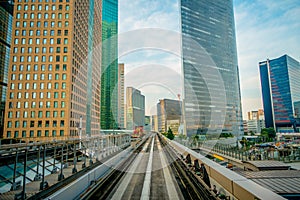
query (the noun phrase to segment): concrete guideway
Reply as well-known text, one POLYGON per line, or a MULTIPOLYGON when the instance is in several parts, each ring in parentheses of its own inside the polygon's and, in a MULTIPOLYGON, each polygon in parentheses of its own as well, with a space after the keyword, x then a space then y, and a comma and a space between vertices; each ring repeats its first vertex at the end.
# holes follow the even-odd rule
POLYGON ((191 199, 204 199, 208 196, 214 199, 210 192, 200 184, 194 184, 194 182, 189 180, 191 173, 185 173, 187 169, 184 164, 168 146, 162 137, 155 133, 155 134, 150 135, 146 142, 142 146, 141 150, 137 151, 138 154, 132 160, 124 161, 124 162, 129 164, 128 170, 125 169, 121 172, 114 172, 114 174, 123 174, 125 175, 117 176, 111 175, 112 179, 108 179, 101 185, 112 185, 105 187, 99 187, 91 192, 87 199, 97 199, 101 198, 118 200, 123 199, 140 199, 144 200, 153 199, 184 199, 184 197, 191 199), (199 192, 199 190, 206 193, 203 198, 199 192), (106 188, 115 187, 112 189, 106 190, 106 188), (103 195, 103 193, 108 193, 108 195, 103 195), (119 179, 116 182, 115 179, 119 179))
MULTIPOLYGON (((143 154, 138 154, 138 155, 134 161, 134 162, 129 169, 124 178, 117 189, 112 197, 112 199, 119 200, 117 199, 122 199, 130 182, 131 181, 133 176, 137 169, 142 159, 143 154)), ((143 147, 142 152, 145 152, 148 147, 149 143, 150 142, 146 142, 145 146, 143 147)))
POLYGON ((157 137, 156 139, 158 144, 159 144, 158 147, 159 152, 161 161, 161 166, 162 164, 163 171, 165 182, 167 188, 169 199, 179 199, 179 196, 174 184, 174 180, 173 182, 172 177, 168 167, 169 167, 166 161, 165 154, 164 156, 163 150, 159 142, 157 137))

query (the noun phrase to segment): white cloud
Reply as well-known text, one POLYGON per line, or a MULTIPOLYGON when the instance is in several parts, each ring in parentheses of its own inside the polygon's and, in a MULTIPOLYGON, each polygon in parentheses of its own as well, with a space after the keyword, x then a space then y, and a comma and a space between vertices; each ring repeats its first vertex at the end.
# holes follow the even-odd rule
POLYGON ((300 6, 299 1, 295 0, 281 1, 265 0, 267 1, 244 1, 238 4, 238 0, 235 0, 236 5, 235 10, 236 28, 238 55, 241 81, 243 113, 244 119, 249 109, 257 110, 258 108, 262 108, 261 99, 261 94, 258 64, 259 62, 268 59, 266 58, 273 59, 281 56, 287 54, 298 60, 300 55, 300 45, 299 47, 300 39, 300 6))

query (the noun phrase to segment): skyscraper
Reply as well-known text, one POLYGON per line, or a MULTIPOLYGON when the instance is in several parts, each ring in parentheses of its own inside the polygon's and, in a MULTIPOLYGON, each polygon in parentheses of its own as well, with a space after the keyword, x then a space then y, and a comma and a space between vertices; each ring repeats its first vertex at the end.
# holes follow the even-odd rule
POLYGON ((0 96, 1 100, 0 105, 0 138, 3 137, 4 120, 5 112, 5 108, 6 96, 8 77, 9 59, 10 55, 11 39, 12 30, 13 14, 13 5, 12 1, 7 0, 5 1, 0 1, 0 17, 1 15, 0 22, 0 75, 0 96))
POLYGON ((119 110, 118 115, 118 128, 124 129, 125 128, 124 123, 124 92, 125 94, 124 87, 124 63, 120 63, 122 64, 119 64, 118 75, 118 106, 119 110))
POLYGON ((101 120, 101 129, 110 129, 117 128, 118 118, 118 61, 118 36, 117 38, 118 30, 118 0, 102 0, 103 13, 102 16, 102 42, 103 40, 102 49, 101 86, 101 120))
POLYGON ((81 117, 83 124, 82 134, 93 134, 99 132, 100 116, 100 78, 101 50, 94 49, 101 43, 101 0, 50 1, 16 1, 14 6, 12 32, 11 54, 9 68, 8 85, 4 137, 9 138, 19 138, 31 140, 52 140, 56 138, 60 139, 78 136, 78 124, 81 117))
POLYGON ((184 81, 184 89, 183 104, 186 132, 188 136, 195 134, 217 134, 221 132, 226 133, 231 133, 235 135, 243 134, 242 127, 242 117, 239 76, 236 47, 234 16, 232 0, 216 0, 212 1, 208 0, 181 0, 181 20, 182 42, 183 69, 184 81))
POLYGON ((135 129, 139 127, 144 127, 145 123, 145 96, 141 94, 141 91, 136 89, 132 87, 127 87, 126 90, 126 115, 127 113, 126 120, 126 128, 127 130, 131 130, 135 129))
MULTIPOLYGON (((170 99, 160 99, 158 104, 157 105, 157 110, 158 126, 158 130, 161 132, 166 132, 168 131, 168 127, 172 126, 171 125, 175 127, 180 125, 181 115, 181 101, 170 99)), ((173 130, 173 134, 178 133, 178 127, 177 130, 173 130)))
POLYGON ((259 63, 260 74, 262 91, 263 102, 265 117, 266 128, 272 127, 275 128, 279 132, 288 132, 299 131, 300 121, 300 78, 300 63, 286 54, 280 57, 275 59, 263 61, 259 63))

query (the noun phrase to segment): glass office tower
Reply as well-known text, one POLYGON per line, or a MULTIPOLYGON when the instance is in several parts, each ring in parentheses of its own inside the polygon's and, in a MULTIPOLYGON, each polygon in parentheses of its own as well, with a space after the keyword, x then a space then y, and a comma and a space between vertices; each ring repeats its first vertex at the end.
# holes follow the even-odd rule
POLYGON ((208 134, 231 133, 234 135, 239 135, 243 133, 242 128, 242 116, 239 77, 237 58, 235 30, 233 4, 232 0, 216 0, 212 1, 208 0, 181 0, 181 20, 182 42, 183 69, 184 81, 184 110, 186 133, 189 136, 195 134, 208 134))
POLYGON ((10 56, 11 38, 12 31, 13 13, 13 5, 12 1, 6 0, 0 2, 0 17, 1 15, 0 22, 0 75, 0 96, 1 100, 0 105, 0 138, 3 137, 4 118, 5 114, 5 108, 6 96, 8 77, 9 60, 10 56))
POLYGON ((101 44, 101 0, 86 0, 60 1, 50 0, 48 1, 15 1, 13 15, 11 51, 9 67, 6 110, 5 117, 4 137, 33 141, 60 139, 69 139, 69 137, 78 137, 80 117, 82 119, 82 135, 100 133, 100 77, 101 51, 94 51, 94 49, 101 44))
POLYGON ((260 75, 261 81, 263 102, 265 117, 266 127, 271 127, 276 128, 276 131, 281 132, 298 132, 300 123, 300 78, 300 63, 286 54, 280 57, 275 59, 263 61, 259 63, 260 75))
POLYGON ((102 56, 101 79, 101 119, 100 117, 101 125, 101 129, 112 129, 118 127, 118 78, 118 41, 117 37, 118 31, 118 0, 102 0, 102 6, 103 10, 102 19, 102 39, 103 43, 102 48, 102 56))

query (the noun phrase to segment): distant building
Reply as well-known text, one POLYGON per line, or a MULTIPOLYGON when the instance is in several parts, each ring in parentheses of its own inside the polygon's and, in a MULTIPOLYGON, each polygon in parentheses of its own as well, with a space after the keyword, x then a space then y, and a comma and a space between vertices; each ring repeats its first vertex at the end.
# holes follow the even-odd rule
POLYGON ((300 115, 299 111, 300 105, 300 66, 299 62, 287 55, 284 55, 280 57, 275 59, 263 61, 259 63, 260 74, 262 91, 263 102, 265 117, 266 127, 274 127, 277 132, 299 132, 300 120, 300 115))
POLYGON ((9 65, 12 36, 13 10, 14 9, 13 5, 13 1, 5 0, 1 1, 0 2, 0 17, 1 15, 0 24, 0 58, 0 112, 0 138, 3 137, 4 120, 5 114, 6 92, 7 91, 8 75, 9 65))
POLYGON ((261 129, 265 128, 265 121, 263 120, 259 120, 253 119, 255 120, 247 120, 247 126, 248 134, 251 133, 261 133, 261 129))
POLYGON ((137 128, 138 127, 144 127, 145 125, 145 96, 141 94, 141 91, 136 89, 132 87, 127 87, 126 90, 126 129, 129 130, 133 130, 137 128))
POLYGON ((258 109, 258 111, 252 111, 248 112, 248 120, 264 120, 264 113, 263 109, 258 109))
POLYGON ((149 116, 145 116, 145 124, 144 129, 146 132, 150 132, 152 130, 151 117, 149 116))
POLYGON ((256 111, 252 111, 248 112, 248 120, 246 121, 247 125, 247 130, 248 134, 251 133, 261 133, 261 129, 265 128, 264 112, 263 109, 259 109, 256 111))
POLYGON ((161 99, 157 105, 157 109, 158 127, 158 131, 161 132, 167 132, 167 131, 170 126, 173 130, 173 133, 176 134, 178 133, 178 129, 180 124, 181 116, 181 101, 168 99, 161 99), (175 130, 176 128, 177 126, 177 130, 175 130))
POLYGON ((158 119, 157 115, 152 115, 151 119, 152 129, 154 131, 158 132, 158 119))
POLYGON ((118 128, 124 129, 125 128, 124 121, 124 108, 125 110, 124 103, 124 80, 124 64, 122 63, 123 64, 119 64, 118 75, 118 106, 119 110, 118 115, 118 128))
POLYGON ((248 133, 248 129, 247 120, 243 120, 243 122, 244 134, 247 135, 248 133))

